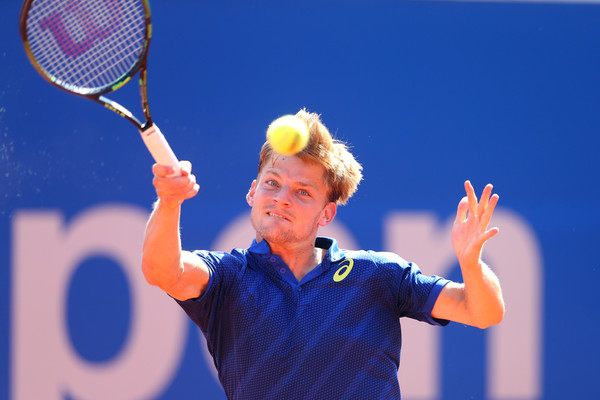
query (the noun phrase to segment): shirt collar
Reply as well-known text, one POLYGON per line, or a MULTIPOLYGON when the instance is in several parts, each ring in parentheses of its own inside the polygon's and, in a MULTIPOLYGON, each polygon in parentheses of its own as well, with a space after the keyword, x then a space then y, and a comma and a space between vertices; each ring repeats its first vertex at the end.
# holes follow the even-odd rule
MULTIPOLYGON (((343 251, 338 248, 337 240, 327 237, 317 237, 315 241, 315 246, 321 248, 326 249, 327 252, 323 261, 336 262, 341 260, 345 257, 343 251)), ((259 255, 270 255, 271 251, 269 246, 266 240, 262 240, 258 243, 254 238, 251 245, 248 249, 249 252, 259 255)))
POLYGON ((271 253, 270 248, 268 244, 265 240, 260 240, 262 241, 258 242, 254 238, 251 245, 248 249, 249 252, 260 255, 270 255, 271 253))
POLYGON ((315 242, 315 246, 321 248, 328 250, 325 256, 325 259, 329 259, 330 262, 337 262, 343 259, 344 255, 343 251, 338 248, 338 245, 336 240, 332 238, 326 237, 317 237, 315 242))

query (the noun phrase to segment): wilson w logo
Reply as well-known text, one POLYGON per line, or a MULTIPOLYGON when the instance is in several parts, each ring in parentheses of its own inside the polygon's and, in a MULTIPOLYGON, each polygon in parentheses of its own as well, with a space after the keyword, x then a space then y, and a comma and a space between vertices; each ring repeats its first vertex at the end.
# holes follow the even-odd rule
POLYGON ((54 37, 58 45, 64 54, 71 57, 77 57, 86 52, 97 42, 108 37, 116 31, 120 26, 122 22, 121 14, 118 10, 119 0, 106 0, 100 1, 101 5, 96 5, 92 13, 84 1, 72 0, 67 2, 63 10, 55 11, 44 18, 40 22, 40 27, 44 30, 49 30, 54 37), (103 18, 111 18, 101 27, 98 23, 98 17, 103 18))

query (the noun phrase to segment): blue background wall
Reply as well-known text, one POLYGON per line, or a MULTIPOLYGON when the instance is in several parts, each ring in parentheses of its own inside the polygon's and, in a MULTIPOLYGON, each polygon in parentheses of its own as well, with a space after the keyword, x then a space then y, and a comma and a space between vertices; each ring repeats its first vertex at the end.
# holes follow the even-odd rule
MULTIPOLYGON (((365 182, 340 216, 363 248, 382 248, 382 221, 390 210, 429 210, 444 218, 453 214, 467 178, 480 190, 486 182, 493 182, 502 206, 519 214, 533 229, 542 249, 544 274, 543 399, 592 398, 598 367, 598 298, 593 288, 600 275, 597 256, 600 198, 598 152, 600 148, 600 4, 389 1, 154 1, 152 5, 155 32, 150 52, 149 93, 153 115, 180 159, 192 160, 202 192, 184 207, 184 248, 208 248, 224 224, 248 209, 243 198, 256 172, 257 155, 270 120, 304 107, 322 114, 324 122, 338 137, 350 142, 365 171, 365 182)), ((18 34, 19 1, 0 0, 0 399, 9 397, 10 376, 11 254, 11 219, 19 209, 60 209, 67 219, 92 206, 107 203, 129 203, 149 210, 155 196, 151 182, 151 160, 134 129, 128 123, 91 102, 62 93, 44 82, 27 62, 18 34)), ((112 337, 97 333, 105 324, 127 324, 127 295, 116 266, 86 267, 74 279, 70 295, 76 298, 90 280, 97 295, 110 291, 114 300, 93 323, 97 338, 77 339, 78 309, 74 304, 69 312, 74 340, 80 340, 80 353, 91 360, 111 357, 126 334, 126 327, 112 337)), ((170 387, 158 399, 187 398, 202 387, 207 398, 220 398, 218 387, 203 375, 198 341, 191 334, 183 362, 170 387)), ((465 388, 444 384, 444 399, 482 398, 485 393, 481 370, 484 354, 450 367, 446 356, 443 383, 465 378, 465 388)), ((130 87, 113 96, 139 114, 136 87, 130 87)), ((466 329, 457 346, 484 341, 485 333, 466 329)))

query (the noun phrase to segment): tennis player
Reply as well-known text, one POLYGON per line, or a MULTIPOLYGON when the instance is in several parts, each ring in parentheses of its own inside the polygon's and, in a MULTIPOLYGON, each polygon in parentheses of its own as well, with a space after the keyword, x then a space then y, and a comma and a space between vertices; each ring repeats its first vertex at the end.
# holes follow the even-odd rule
POLYGON ((480 258, 484 243, 499 231, 487 227, 498 199, 488 184, 478 202, 471 183, 465 182, 466 196, 459 203, 452 233, 452 242, 459 261, 464 283, 453 282, 440 277, 423 275, 417 266, 392 253, 340 250, 334 238, 318 237, 318 229, 334 220, 339 205, 345 204, 354 193, 362 177, 362 168, 342 142, 333 139, 318 115, 301 110, 297 115, 308 123, 310 134, 309 145, 296 156, 279 156, 265 143, 261 150, 257 177, 251 184, 246 200, 251 208, 251 222, 257 234, 248 249, 234 249, 229 253, 205 251, 182 251, 179 226, 182 202, 196 195, 199 189, 189 162, 181 162, 181 176, 171 178, 172 166, 153 165, 154 183, 158 198, 148 223, 145 237, 142 269, 148 282, 159 287, 176 300, 204 334, 226 395, 230 399, 400 399, 400 390, 397 376, 400 359, 401 339, 400 317, 408 317, 434 325, 445 325, 453 321, 484 328, 500 322, 505 311, 499 280, 480 258))

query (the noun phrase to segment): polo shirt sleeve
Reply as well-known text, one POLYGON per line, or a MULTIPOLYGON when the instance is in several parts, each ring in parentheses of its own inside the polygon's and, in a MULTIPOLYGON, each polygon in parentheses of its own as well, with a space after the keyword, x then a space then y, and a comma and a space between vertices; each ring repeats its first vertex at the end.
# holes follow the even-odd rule
POLYGON ((444 326, 449 324, 450 320, 437 319, 432 317, 431 313, 438 297, 442 290, 449 281, 449 280, 436 276, 424 276, 415 264, 409 263, 410 267, 401 285, 401 294, 399 305, 401 312, 405 316, 434 325, 439 325, 444 326))
POLYGON ((194 323, 204 331, 211 325, 225 299, 228 289, 234 281, 245 264, 245 259, 241 253, 237 251, 230 253, 203 251, 193 252, 197 255, 204 261, 209 270, 209 282, 205 291, 200 297, 190 299, 183 301, 175 299, 194 323))
POLYGON ((439 295, 444 287, 450 281, 441 277, 424 275, 416 264, 409 262, 394 254, 389 254, 395 266, 396 270, 394 274, 394 286, 398 293, 397 304, 399 317, 406 317, 429 323, 429 324, 446 326, 450 321, 433 318, 431 315, 432 310, 439 295))

